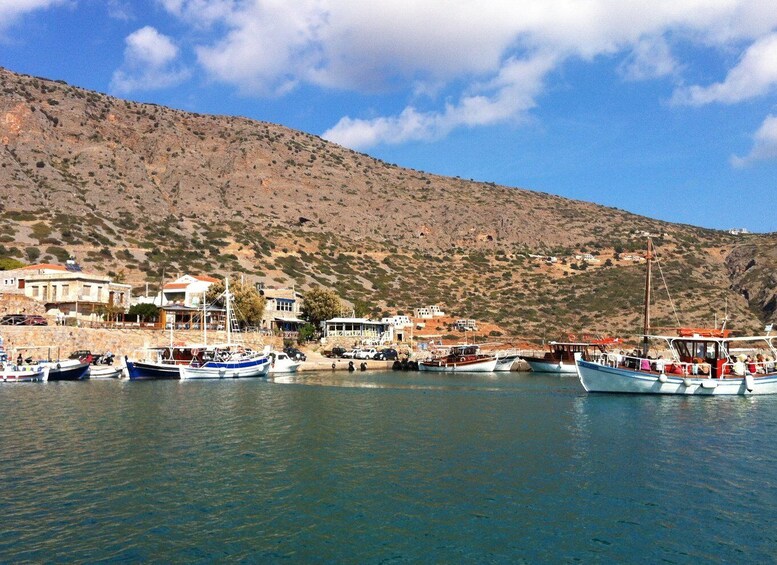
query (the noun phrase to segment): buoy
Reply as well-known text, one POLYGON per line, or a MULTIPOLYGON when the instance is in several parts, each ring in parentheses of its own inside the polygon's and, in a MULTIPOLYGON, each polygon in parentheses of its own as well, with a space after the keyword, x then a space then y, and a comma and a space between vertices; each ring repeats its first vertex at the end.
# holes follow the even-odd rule
POLYGON ((755 383, 753 375, 749 374, 745 376, 745 384, 746 388, 749 392, 753 391, 755 387, 755 383))
POLYGON ((683 384, 686 388, 687 387, 691 386, 691 379, 687 378, 684 378, 683 380, 683 384))
POLYGON ((336 364, 334 361, 331 366, 332 370, 335 370, 336 368, 336 364))
POLYGON ((353 361, 349 361, 348 367, 348 371, 351 372, 355 371, 355 369, 353 361))
POLYGON ((360 365, 360 370, 362 371, 366 371, 367 367, 367 366, 366 362, 362 362, 360 365))
POLYGON ((662 373, 661 373, 658 378, 658 382, 659 381, 662 383, 666 383, 668 379, 667 378, 666 374, 662 373))

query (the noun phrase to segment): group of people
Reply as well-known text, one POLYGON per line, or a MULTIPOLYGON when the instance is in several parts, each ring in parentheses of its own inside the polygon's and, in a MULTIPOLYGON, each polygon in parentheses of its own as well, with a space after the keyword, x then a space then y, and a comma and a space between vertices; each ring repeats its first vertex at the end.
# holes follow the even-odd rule
POLYGON ((732 366, 732 373, 738 376, 765 374, 773 372, 775 368, 775 361, 770 357, 765 357, 759 353, 754 358, 750 355, 740 354, 736 359, 732 366))

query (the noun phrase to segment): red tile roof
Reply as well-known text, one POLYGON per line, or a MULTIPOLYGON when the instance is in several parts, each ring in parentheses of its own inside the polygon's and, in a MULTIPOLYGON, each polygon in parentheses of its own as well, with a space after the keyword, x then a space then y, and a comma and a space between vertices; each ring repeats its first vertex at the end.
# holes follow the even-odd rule
POLYGON ((38 270, 45 269, 63 271, 67 271, 67 268, 61 265, 51 264, 37 264, 33 265, 29 265, 21 268, 27 270, 38 270))

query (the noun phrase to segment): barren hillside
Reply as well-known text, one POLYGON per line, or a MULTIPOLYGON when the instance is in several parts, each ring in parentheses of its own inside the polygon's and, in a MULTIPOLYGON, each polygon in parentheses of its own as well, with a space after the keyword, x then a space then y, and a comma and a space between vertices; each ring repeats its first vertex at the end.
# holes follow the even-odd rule
MULTIPOLYGON (((629 257, 645 247, 644 233, 655 234, 663 272, 683 324, 711 324, 727 311, 734 328, 754 329, 775 316, 777 239, 774 234, 740 236, 649 219, 615 209, 526 190, 436 176, 398 167, 282 126, 234 117, 201 115, 113 98, 55 81, 19 75, 0 68, 0 185, 1 195, 0 255, 30 260, 62 261, 72 252, 87 269, 109 272, 137 285, 181 272, 221 274, 239 271, 273 286, 318 284, 335 287, 344 299, 374 311, 407 311, 414 306, 437 302, 453 315, 487 320, 518 336, 551 336, 569 331, 620 333, 638 329, 644 267, 629 257), (552 265, 533 255, 558 257, 552 265), (588 252, 594 261, 575 258, 588 252)), ((666 293, 657 292, 658 324, 676 325, 666 293)))

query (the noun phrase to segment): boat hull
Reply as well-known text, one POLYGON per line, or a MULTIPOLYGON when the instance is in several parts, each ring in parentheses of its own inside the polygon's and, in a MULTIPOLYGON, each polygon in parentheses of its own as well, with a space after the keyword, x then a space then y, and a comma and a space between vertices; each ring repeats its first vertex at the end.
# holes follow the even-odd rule
POLYGON ((172 364, 127 361, 127 369, 130 380, 171 380, 180 379, 180 366, 172 364))
POLYGON ((677 376, 673 375, 662 375, 603 365, 578 359, 577 370, 582 385, 587 392, 681 395, 750 395, 777 394, 777 375, 760 377, 728 378, 719 379, 677 376))
POLYGON ((270 366, 269 358, 260 358, 237 361, 215 362, 210 362, 200 367, 186 366, 182 366, 180 369, 181 378, 186 380, 197 379, 249 378, 259 378, 267 376, 270 366))
POLYGON ((562 362, 528 358, 524 357, 524 359, 530 367, 532 371, 536 372, 551 373, 556 373, 574 375, 578 372, 574 364, 575 363, 562 362))
POLYGON ((477 361, 451 362, 447 362, 427 361, 419 362, 418 367, 419 371, 436 372, 494 372, 498 361, 495 357, 487 360, 477 361))
POLYGON ((75 381, 88 379, 89 377, 90 364, 86 362, 80 362, 71 364, 65 363, 51 363, 48 381, 75 381))
POLYGON ((122 376, 123 368, 119 366, 114 366, 107 365, 103 366, 90 366, 90 379, 110 379, 119 378, 122 376))

